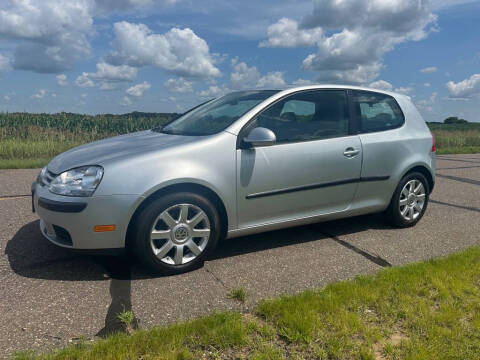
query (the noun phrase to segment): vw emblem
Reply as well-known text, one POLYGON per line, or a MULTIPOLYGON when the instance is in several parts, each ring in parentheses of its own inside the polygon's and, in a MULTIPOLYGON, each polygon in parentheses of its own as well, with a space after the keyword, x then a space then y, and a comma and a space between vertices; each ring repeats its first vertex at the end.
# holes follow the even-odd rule
POLYGON ((185 240, 188 236, 188 230, 184 227, 179 227, 175 232, 175 236, 176 240, 181 241, 185 240))

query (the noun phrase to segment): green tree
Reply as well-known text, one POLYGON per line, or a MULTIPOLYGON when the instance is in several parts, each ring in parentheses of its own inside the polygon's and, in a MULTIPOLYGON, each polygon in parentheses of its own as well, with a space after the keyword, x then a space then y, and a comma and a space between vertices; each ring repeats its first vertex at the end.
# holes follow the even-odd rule
POLYGON ((449 117, 443 121, 445 122, 443 123, 448 124, 467 124, 468 122, 468 121, 464 119, 460 119, 457 117, 449 117))

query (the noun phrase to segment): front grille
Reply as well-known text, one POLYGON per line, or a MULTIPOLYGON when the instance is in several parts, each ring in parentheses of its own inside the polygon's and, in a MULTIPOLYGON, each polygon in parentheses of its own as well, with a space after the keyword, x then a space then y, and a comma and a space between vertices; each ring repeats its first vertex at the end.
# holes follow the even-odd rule
POLYGON ((73 243, 70 235, 68 231, 62 227, 55 225, 53 225, 56 237, 56 240, 60 243, 67 246, 73 246, 73 243))

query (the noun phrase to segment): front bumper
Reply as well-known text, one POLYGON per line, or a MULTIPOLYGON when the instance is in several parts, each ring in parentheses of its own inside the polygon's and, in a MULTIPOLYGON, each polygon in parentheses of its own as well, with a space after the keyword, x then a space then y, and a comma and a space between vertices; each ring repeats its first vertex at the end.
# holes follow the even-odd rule
POLYGON ((137 195, 119 195, 84 197, 71 197, 52 194, 43 184, 36 183, 32 184, 32 206, 40 218, 40 229, 43 235, 53 243, 59 246, 75 249, 116 249, 125 247, 125 237, 129 221, 137 204, 143 199, 137 195), (94 232, 95 225, 115 225, 115 230, 108 232, 94 232))

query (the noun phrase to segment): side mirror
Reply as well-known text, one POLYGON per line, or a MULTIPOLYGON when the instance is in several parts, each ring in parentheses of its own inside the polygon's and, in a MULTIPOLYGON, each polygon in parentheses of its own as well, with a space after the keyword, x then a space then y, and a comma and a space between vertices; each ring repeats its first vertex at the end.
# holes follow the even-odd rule
POLYGON ((243 145, 244 143, 246 148, 260 146, 268 146, 276 144, 276 137, 273 131, 269 129, 261 127, 257 127, 252 130, 243 140, 243 145))

